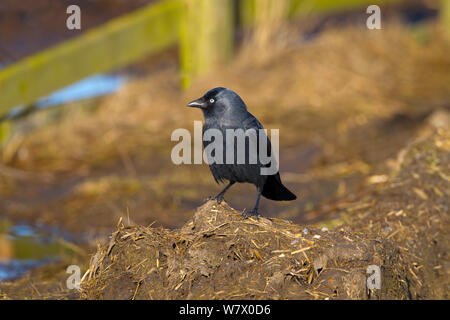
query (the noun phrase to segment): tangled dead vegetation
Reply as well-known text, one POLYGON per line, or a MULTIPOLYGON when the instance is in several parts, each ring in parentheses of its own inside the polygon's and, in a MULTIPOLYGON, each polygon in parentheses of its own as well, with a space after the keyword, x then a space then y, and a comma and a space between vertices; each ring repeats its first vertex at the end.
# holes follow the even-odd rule
POLYGON ((82 283, 82 298, 89 299, 421 299, 448 299, 448 218, 450 134, 444 130, 437 130, 413 143, 400 153, 400 168, 383 188, 379 188, 342 210, 347 222, 331 230, 301 226, 279 219, 256 218, 243 219, 241 213, 223 203, 219 205, 214 201, 207 202, 196 211, 194 217, 181 228, 173 230, 140 226, 124 227, 120 222, 108 245, 100 247, 92 259, 88 273, 82 283), (381 268, 381 289, 367 290, 367 269, 371 264, 381 268))
MULTIPOLYGON (((298 43, 299 28, 289 25, 296 41, 279 41, 264 50, 260 47, 265 41, 249 48, 243 46, 232 63, 202 77, 186 92, 180 91, 178 69, 171 59, 164 60, 161 69, 129 83, 115 94, 100 100, 79 102, 35 114, 23 123, 24 132, 18 131, 5 146, 0 167, 0 211, 9 219, 55 225, 75 234, 88 233, 94 237, 104 238, 112 232, 119 217, 134 224, 147 225, 153 221, 170 228, 180 227, 192 214, 201 198, 221 190, 213 186, 208 166, 178 166, 169 161, 174 144, 170 138, 173 131, 179 128, 193 129, 193 121, 202 119, 201 113, 186 109, 185 104, 215 86, 229 87, 244 97, 250 111, 269 129, 280 128, 280 157, 283 180, 293 192, 302 194, 298 201, 286 206, 267 201, 261 204, 265 214, 306 224, 335 217, 329 209, 337 200, 354 201, 368 176, 384 174, 391 169, 390 162, 423 123, 428 114, 447 107, 450 100, 450 42, 431 24, 427 25, 427 44, 417 41, 408 26, 393 22, 385 25, 385 32, 373 32, 353 26, 326 29, 309 41, 298 43)), ((229 191, 234 207, 240 209, 253 204, 254 189, 242 184, 229 191)))
MULTIPOLYGON (((277 219, 243 219, 240 213, 225 204, 217 205, 216 201, 209 201, 197 210, 193 219, 180 229, 173 231, 140 227, 119 228, 113 235, 109 246, 99 249, 91 264, 92 277, 84 287, 86 298, 110 298, 197 299, 207 298, 224 299, 243 299, 254 298, 265 299, 331 297, 336 289, 339 274, 345 277, 355 277, 344 270, 330 268, 328 283, 317 282, 317 278, 322 271, 327 260, 337 258, 357 262, 361 260, 368 263, 372 258, 371 248, 375 244, 362 237, 343 232, 336 235, 316 229, 308 229, 277 219), (346 244, 341 247, 331 249, 327 244, 335 240, 346 244)), ((349 287, 348 295, 359 295, 349 287)))

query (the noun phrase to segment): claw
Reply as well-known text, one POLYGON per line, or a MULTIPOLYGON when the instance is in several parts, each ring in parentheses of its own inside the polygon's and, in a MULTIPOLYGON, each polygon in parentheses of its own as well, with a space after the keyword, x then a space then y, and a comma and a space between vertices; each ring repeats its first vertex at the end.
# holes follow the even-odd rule
POLYGON ((205 202, 212 200, 216 200, 219 205, 224 199, 224 197, 222 196, 208 196, 208 197, 204 199, 204 203, 205 202))
POLYGON ((258 217, 261 215, 255 210, 250 210, 252 211, 244 211, 242 214, 243 218, 246 219, 252 216, 256 216, 255 217, 258 221, 258 217))

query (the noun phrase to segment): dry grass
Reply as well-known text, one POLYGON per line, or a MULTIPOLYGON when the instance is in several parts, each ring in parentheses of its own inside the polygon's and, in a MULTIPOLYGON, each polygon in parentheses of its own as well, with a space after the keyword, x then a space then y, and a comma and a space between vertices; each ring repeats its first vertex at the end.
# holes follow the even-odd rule
MULTIPOLYGON (((394 219, 390 227, 394 232, 384 235, 395 242, 414 238, 410 229, 403 226, 419 215, 424 226, 441 221, 434 210, 448 213, 444 181, 437 177, 448 177, 448 171, 436 162, 440 157, 421 149, 420 153, 427 154, 428 169, 420 171, 397 189, 382 189, 393 186, 391 171, 398 172, 397 153, 421 130, 429 127, 426 120, 435 124, 449 118, 447 110, 450 99, 450 43, 430 24, 426 44, 418 42, 405 26, 392 22, 381 32, 372 32, 352 27, 326 31, 307 43, 280 42, 271 53, 260 43, 259 50, 243 48, 234 62, 197 81, 189 91, 181 92, 176 66, 169 66, 142 79, 132 82, 115 94, 99 101, 88 101, 66 106, 63 112, 41 112, 22 124, 35 128, 27 133, 17 133, 6 146, 0 171, 0 211, 12 219, 60 225, 67 230, 100 239, 114 229, 118 219, 122 219, 124 234, 142 232, 160 246, 171 245, 175 231, 130 226, 156 224, 172 227, 183 227, 203 198, 216 192, 207 166, 174 166, 170 160, 170 134, 176 128, 192 128, 192 120, 201 120, 201 114, 186 108, 185 103, 213 86, 228 86, 243 97, 252 113, 260 119, 266 128, 281 128, 281 177, 300 198, 297 202, 286 204, 262 201, 262 214, 304 223, 320 221, 329 228, 346 223, 356 227, 358 219, 374 228, 373 234, 384 231, 383 221, 394 219), (406 192, 409 197, 394 203, 376 203, 406 192), (420 180, 428 170, 437 176, 425 183, 420 180), (426 202, 426 206, 410 206, 410 200, 426 202), (414 189, 408 188, 410 180, 414 182, 414 189), (375 195, 376 190, 388 190, 375 195)), ((321 291, 322 283, 308 261, 301 267, 280 257, 282 269, 294 267, 294 277, 305 290, 300 294, 293 283, 284 284, 274 270, 272 284, 281 288, 277 294, 265 290, 268 278, 248 285, 256 292, 251 297, 322 297, 336 297, 334 291, 321 291)), ((272 250, 287 250, 289 236, 281 235, 284 247, 258 249, 250 240, 263 247, 264 221, 250 220, 251 235, 242 261, 254 260, 246 270, 256 273, 265 260, 284 254, 272 250)), ((235 208, 253 206, 254 189, 247 186, 236 186, 226 198, 235 208)), ((411 269, 409 281, 416 281, 414 274, 421 279, 422 285, 412 291, 417 297, 440 294, 423 291, 423 264, 406 255, 404 265, 411 269)), ((233 210, 220 207, 225 213, 221 219, 231 222, 217 229, 237 238, 233 228, 245 224, 233 210)), ((130 286, 116 297, 155 298, 142 291, 140 277, 130 286)), ((209 297, 250 297, 241 287, 239 293, 209 291, 209 297)), ((293 254, 304 262, 315 254, 320 258, 320 246, 293 254)), ((154 260, 137 257, 135 262, 140 272, 152 270, 154 260)), ((186 280, 176 283, 176 275, 173 286, 182 285, 174 294, 185 297, 187 282, 194 275, 186 274, 186 280)), ((301 227, 274 220, 278 228, 296 233, 304 231, 301 227)), ((444 265, 433 256, 427 270, 444 270, 444 265)), ((119 241, 135 249, 141 239, 128 237, 119 241)), ((296 243, 287 254, 311 246, 296 243)), ((348 239, 360 239, 353 229, 345 231, 348 239)), ((435 223, 427 241, 440 234, 435 223)), ((348 297, 362 293, 358 287, 347 292, 348 297)), ((93 295, 107 295, 100 284, 93 295)), ((437 143, 448 147, 448 139, 437 138, 437 143)), ((219 238, 225 255, 231 252, 219 238)), ((12 283, 10 291, 2 294, 11 297, 15 287, 12 283)), ((53 288, 51 283, 38 290, 44 294, 45 288, 53 288)), ((193 290, 193 297, 201 297, 200 291, 193 290)), ((162 271, 151 275, 164 277, 162 271)), ((400 288, 398 297, 407 292, 400 288)), ((399 245, 408 249, 407 241, 399 245)))
MULTIPOLYGON (((420 126, 427 114, 438 108, 446 108, 450 99, 450 72, 449 43, 431 24, 426 45, 417 41, 407 28, 392 22, 381 32, 372 32, 352 27, 326 31, 307 43, 294 43, 288 39, 278 46, 272 46, 274 53, 261 60, 257 59, 263 51, 268 53, 270 48, 252 50, 244 47, 231 65, 213 71, 210 75, 198 80, 188 92, 181 91, 176 66, 169 66, 143 79, 132 82, 115 94, 100 101, 94 110, 90 101, 66 106, 62 115, 48 124, 51 112, 39 113, 27 122, 37 124, 36 129, 28 133, 17 133, 3 151, 3 163, 8 166, 10 175, 0 175, 1 196, 8 200, 0 203, 1 210, 14 219, 39 220, 46 223, 58 224, 73 231, 84 230, 77 221, 85 221, 93 233, 110 230, 119 216, 144 224, 156 220, 165 226, 180 226, 204 197, 217 192, 206 166, 174 166, 170 160, 170 151, 174 143, 169 140, 173 130, 182 127, 192 130, 193 120, 202 120, 201 114, 185 107, 185 103, 213 86, 227 86, 238 92, 246 101, 251 112, 259 118, 266 128, 280 128, 281 176, 300 197, 299 201, 289 205, 262 201, 263 213, 303 222, 311 222, 326 217, 331 203, 344 194, 351 198, 365 185, 367 176, 386 174, 399 148, 403 147, 420 126), (102 187, 105 191, 94 197, 76 192, 86 185, 102 187), (130 180, 137 187, 129 194, 130 180), (38 124, 43 121, 48 122, 43 127, 38 124), (106 187, 108 181, 115 185, 106 187), (120 197, 122 191, 128 197, 120 197)), ((253 188, 238 185, 228 196, 234 206, 243 208, 253 205, 253 188)))
POLYGON ((438 32, 431 28, 430 39, 426 46, 416 41, 403 26, 395 23, 388 26, 384 32, 363 31, 353 27, 325 32, 312 42, 287 48, 264 63, 252 63, 261 53, 244 49, 232 65, 215 71, 195 84, 193 88, 186 92, 180 91, 176 67, 170 67, 145 79, 131 83, 110 98, 104 99, 95 113, 87 113, 81 108, 69 108, 64 118, 53 125, 47 125, 29 135, 14 139, 4 153, 4 163, 27 170, 52 172, 80 170, 97 166, 114 159, 118 159, 150 149, 152 153, 165 152, 170 148, 169 137, 174 128, 182 127, 191 128, 193 119, 201 119, 201 115, 185 108, 185 102, 203 93, 214 85, 222 85, 234 89, 244 98, 250 109, 269 127, 282 128, 282 139, 286 140, 285 145, 291 145, 303 140, 310 140, 312 135, 329 137, 324 130, 343 135, 352 128, 363 125, 374 118, 387 118, 396 113, 419 114, 435 107, 446 106, 449 94, 450 62, 448 55, 449 44, 438 32), (291 133, 291 128, 298 128, 295 135, 291 133))
POLYGON ((82 287, 82 298, 93 299, 343 299, 448 299, 448 270, 446 255, 450 244, 448 234, 449 211, 448 207, 450 162, 449 133, 442 131, 427 133, 426 138, 420 138, 406 148, 400 161, 402 168, 386 187, 371 190, 380 193, 375 197, 370 194, 344 210, 354 211, 348 223, 331 231, 296 225, 283 220, 260 218, 243 219, 241 214, 227 205, 209 201, 196 211, 194 217, 179 229, 171 230, 139 226, 125 227, 119 223, 118 229, 112 234, 109 244, 101 247, 93 257, 82 287), (366 269, 370 264, 381 268, 381 290, 366 290, 366 269))

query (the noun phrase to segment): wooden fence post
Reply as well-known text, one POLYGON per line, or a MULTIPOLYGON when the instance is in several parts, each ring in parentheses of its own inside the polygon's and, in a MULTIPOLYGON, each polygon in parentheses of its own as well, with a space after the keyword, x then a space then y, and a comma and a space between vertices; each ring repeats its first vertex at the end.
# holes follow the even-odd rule
POLYGON ((4 121, 0 122, 0 163, 1 161, 1 157, 2 151, 4 144, 10 136, 11 133, 12 123, 13 122, 5 120, 7 121, 4 121))
POLYGON ((189 87, 192 81, 193 77, 204 73, 210 69, 213 65, 226 62, 231 58, 233 52, 234 34, 234 0, 183 0, 182 20, 180 24, 180 54, 182 86, 185 88, 189 87))
POLYGON ((257 26, 262 24, 273 25, 274 22, 285 21, 289 16, 291 9, 292 4, 292 0, 239 0, 240 9, 239 7, 241 24, 245 27, 257 26))
POLYGON ((182 5, 181 0, 165 0, 156 2, 130 13, 107 22, 101 26, 87 31, 81 35, 63 42, 23 59, 0 70, 0 117, 15 107, 22 105, 26 106, 35 102, 40 98, 83 78, 98 73, 107 72, 127 65, 146 55, 158 52, 177 43, 179 34, 179 23, 182 5))
POLYGON ((450 1, 448 0, 441 0, 441 5, 440 14, 441 24, 449 36, 450 34, 450 1))

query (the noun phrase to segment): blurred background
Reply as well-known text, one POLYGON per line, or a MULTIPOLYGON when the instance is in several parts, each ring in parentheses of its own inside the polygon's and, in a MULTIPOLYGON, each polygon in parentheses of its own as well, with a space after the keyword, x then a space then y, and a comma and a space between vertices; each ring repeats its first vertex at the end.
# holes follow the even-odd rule
MULTIPOLYGON (((43 265, 48 267, 26 275, 27 282, 14 287, 18 297, 43 294, 43 289, 30 289, 29 282, 44 277, 52 289, 56 285, 50 280, 65 272, 64 265, 88 263, 90 251, 98 244, 106 241, 120 219, 125 225, 140 224, 173 228, 182 226, 206 197, 217 193, 222 187, 214 182, 207 165, 173 165, 170 156, 174 144, 170 139, 173 130, 184 127, 193 133, 193 121, 204 119, 200 111, 186 108, 186 103, 214 87, 225 86, 237 92, 267 129, 280 129, 280 165, 282 181, 299 196, 297 201, 285 203, 261 200, 262 215, 282 218, 301 224, 320 224, 330 226, 342 223, 341 211, 370 187, 384 184, 395 166, 398 153, 423 127, 448 121, 450 104, 450 1, 442 0, 342 0, 69 0, 0 0, 0 298, 2 286, 25 275, 27 271, 43 265), (377 4, 381 13, 381 29, 368 29, 366 7, 377 4), (69 30, 65 22, 72 15, 65 10, 75 3, 81 10, 81 29, 69 30)), ((252 207, 255 200, 254 185, 237 185, 228 192, 225 201, 238 210, 252 207)))

